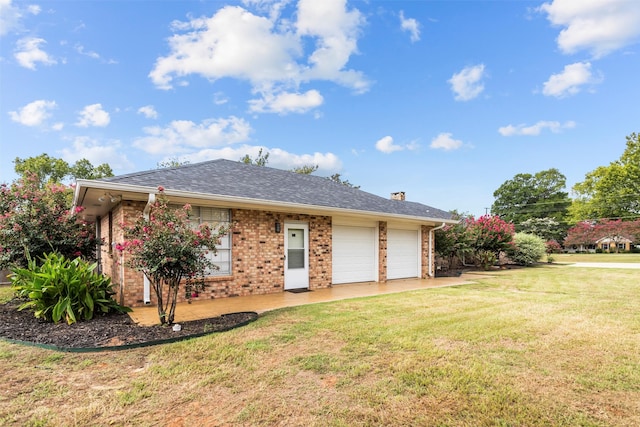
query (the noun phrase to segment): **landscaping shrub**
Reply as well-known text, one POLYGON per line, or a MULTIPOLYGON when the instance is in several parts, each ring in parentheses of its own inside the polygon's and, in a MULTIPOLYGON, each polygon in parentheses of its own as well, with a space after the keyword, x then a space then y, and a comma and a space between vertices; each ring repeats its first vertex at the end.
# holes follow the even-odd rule
POLYGON ((7 269, 14 265, 25 268, 28 264, 28 256, 38 261, 46 253, 56 252, 71 258, 80 256, 89 261, 95 261, 96 246, 101 242, 95 236, 94 227, 80 219, 81 207, 70 213, 72 189, 61 184, 46 184, 42 186, 36 174, 29 174, 10 185, 0 183, 0 269, 7 269))
POLYGON ((121 306, 111 297, 115 294, 112 289, 111 279, 95 272, 96 263, 91 264, 79 258, 70 260, 59 254, 51 253, 45 255, 38 263, 33 259, 29 259, 27 268, 16 267, 12 269, 12 285, 18 296, 28 300, 18 308, 33 310, 35 317, 58 323, 63 317, 68 324, 74 323, 78 320, 91 320, 96 313, 127 312, 131 309, 121 306))
POLYGON ((543 239, 533 234, 521 233, 516 233, 514 236, 514 245, 507 249, 507 254, 512 261, 518 264, 528 266, 536 263, 546 254, 547 247, 543 239))
POLYGON ((492 266, 497 262, 498 258, 495 252, 487 250, 478 250, 475 255, 475 261, 476 265, 486 271, 491 269, 492 266))

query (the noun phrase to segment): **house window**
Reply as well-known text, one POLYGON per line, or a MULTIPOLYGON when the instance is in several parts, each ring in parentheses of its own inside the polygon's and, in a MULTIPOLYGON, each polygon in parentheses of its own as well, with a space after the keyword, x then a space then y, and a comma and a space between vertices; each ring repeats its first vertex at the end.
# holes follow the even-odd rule
MULTIPOLYGON (((194 229, 198 229, 201 224, 209 224, 214 230, 221 226, 228 227, 231 222, 231 214, 229 209, 214 208, 206 207, 192 206, 190 217, 191 224, 194 229)), ((220 238, 220 244, 216 246, 216 254, 209 253, 207 256, 218 269, 208 271, 208 276, 222 276, 231 274, 231 233, 228 233, 220 238)))
POLYGON ((618 248, 618 249, 622 250, 626 250, 626 244, 624 243, 619 243, 617 244, 618 248))
POLYGON ((602 250, 607 251, 609 250, 609 244, 607 243, 603 243, 602 246, 602 250))

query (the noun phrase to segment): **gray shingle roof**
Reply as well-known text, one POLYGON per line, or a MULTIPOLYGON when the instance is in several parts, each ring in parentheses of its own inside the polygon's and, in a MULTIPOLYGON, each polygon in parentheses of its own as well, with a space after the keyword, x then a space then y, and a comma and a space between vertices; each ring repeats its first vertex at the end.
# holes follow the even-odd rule
POLYGON ((305 175, 283 170, 246 164, 236 161, 219 159, 175 167, 151 170, 102 179, 100 181, 156 188, 161 185, 167 190, 173 190, 223 196, 232 196, 270 202, 279 202, 389 214, 405 215, 435 219, 451 219, 450 213, 416 202, 390 200, 358 189, 352 188, 319 176, 305 175))

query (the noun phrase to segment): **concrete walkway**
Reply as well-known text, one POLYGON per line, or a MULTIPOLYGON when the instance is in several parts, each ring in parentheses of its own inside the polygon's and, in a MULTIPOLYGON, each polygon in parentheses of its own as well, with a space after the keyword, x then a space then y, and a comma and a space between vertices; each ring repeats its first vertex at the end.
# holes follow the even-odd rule
MULTIPOLYGON (((265 295, 255 295, 197 301, 190 303, 179 303, 176 308, 175 323, 214 317, 228 313, 251 311, 261 313, 280 308, 347 299, 433 288, 470 284, 477 280, 488 276, 484 274, 468 273, 458 277, 447 277, 431 279, 411 279, 393 280, 386 283, 378 283, 372 282, 353 284, 335 285, 330 288, 295 294, 290 292, 283 292, 265 295)), ((158 314, 156 306, 135 307, 129 315, 136 323, 146 326, 158 324, 158 314)))
POLYGON ((597 262, 575 262, 577 263, 567 264, 567 265, 572 267, 593 268, 602 268, 625 269, 640 269, 640 263, 619 263, 597 262))

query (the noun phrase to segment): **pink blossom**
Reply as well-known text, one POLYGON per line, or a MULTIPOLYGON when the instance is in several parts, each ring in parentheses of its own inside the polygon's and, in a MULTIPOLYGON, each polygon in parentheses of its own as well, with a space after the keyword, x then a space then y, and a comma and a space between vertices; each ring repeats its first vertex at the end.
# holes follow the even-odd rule
POLYGON ((163 192, 165 190, 163 186, 158 186, 157 189, 159 192, 163 192))

